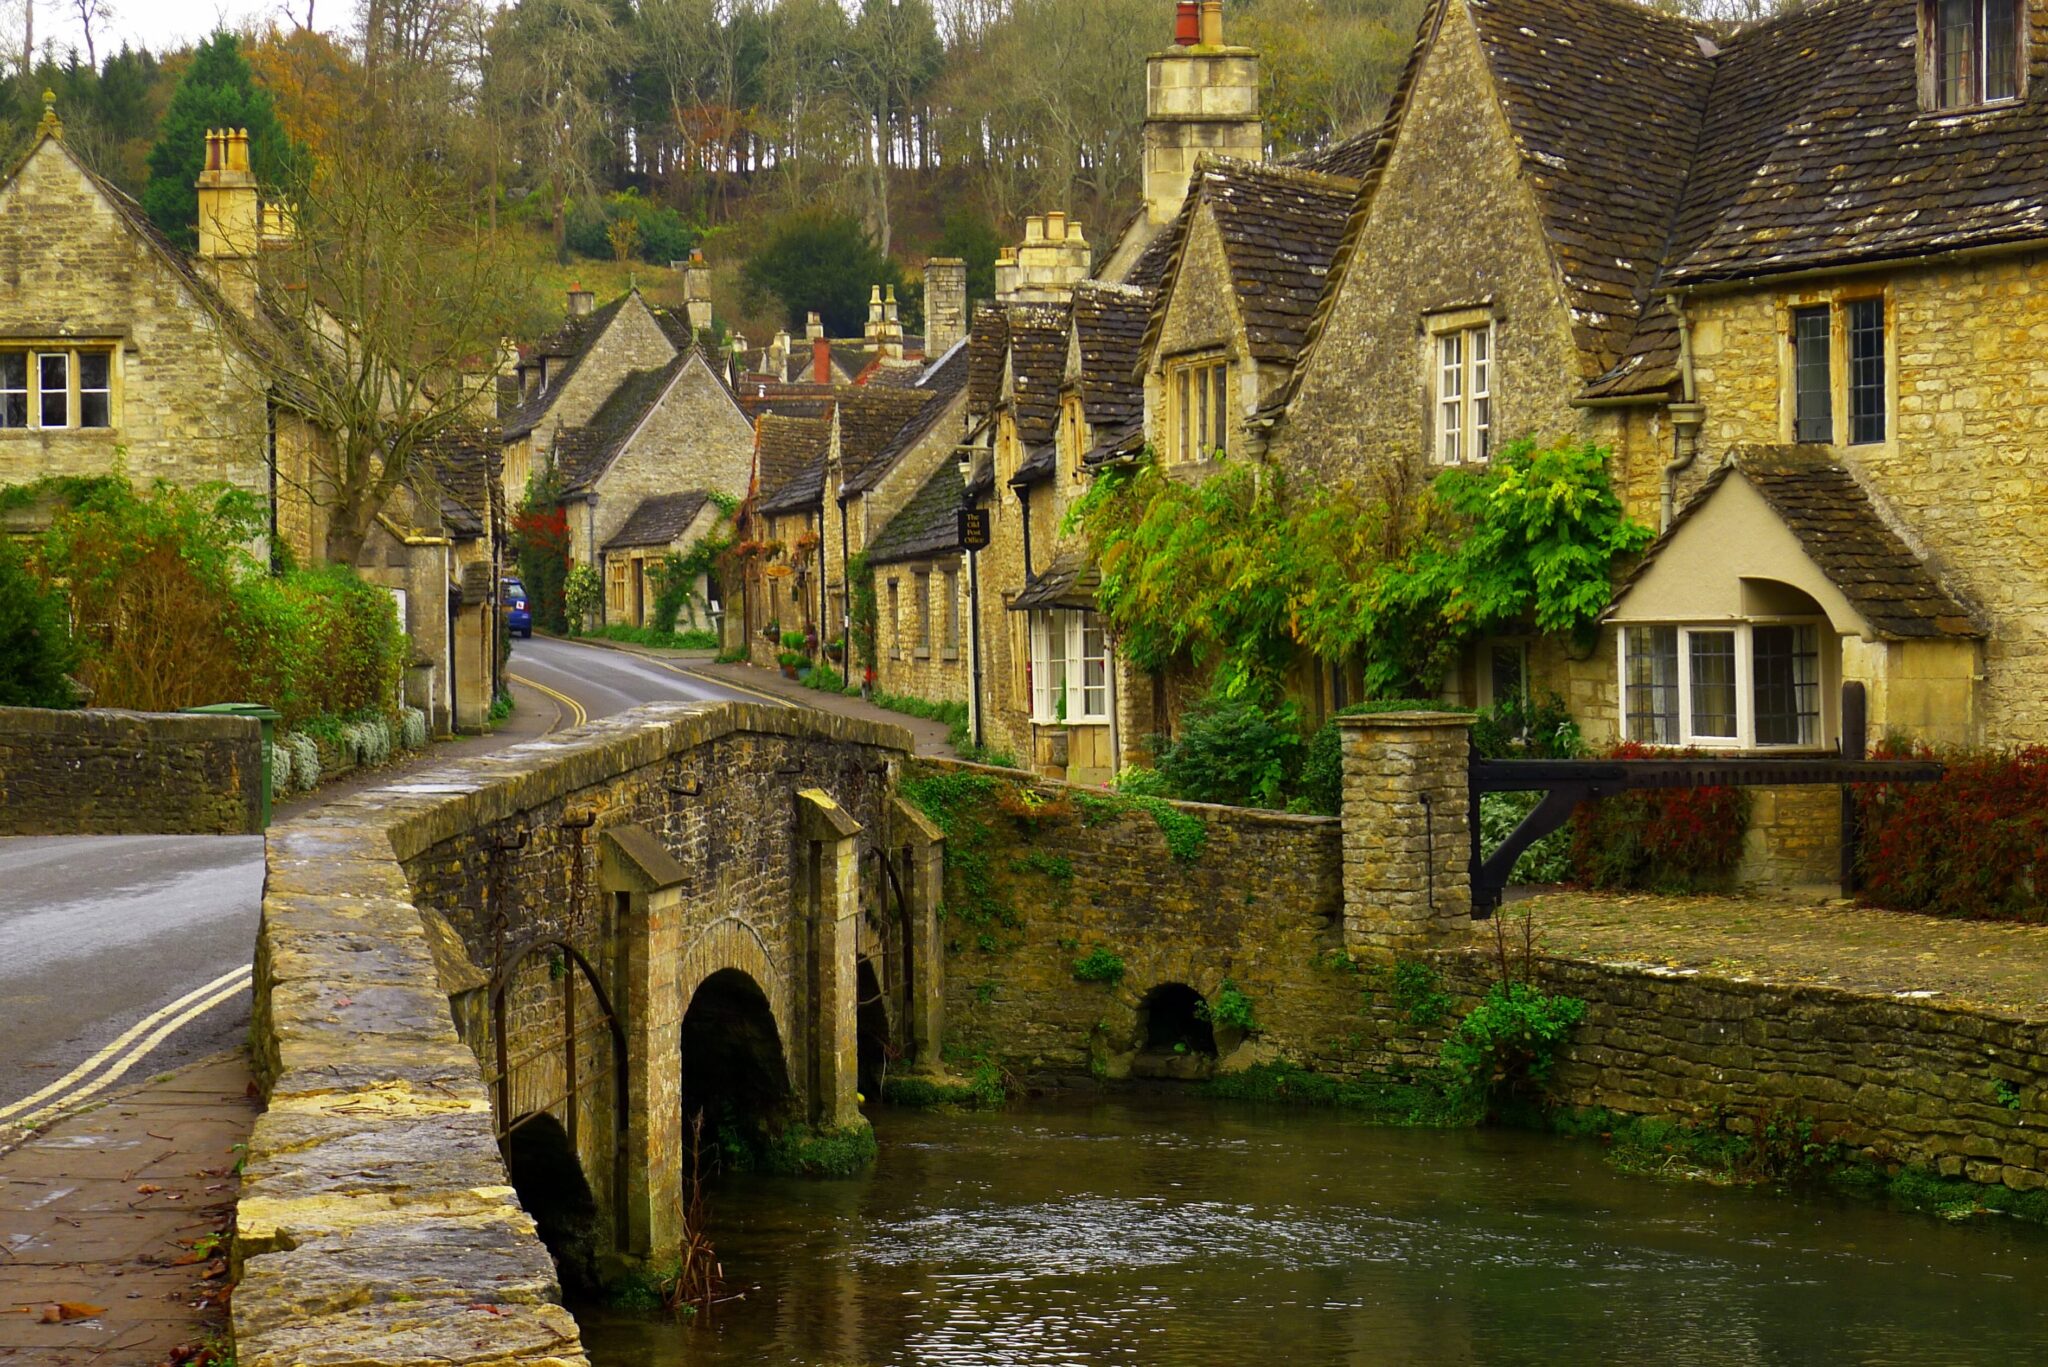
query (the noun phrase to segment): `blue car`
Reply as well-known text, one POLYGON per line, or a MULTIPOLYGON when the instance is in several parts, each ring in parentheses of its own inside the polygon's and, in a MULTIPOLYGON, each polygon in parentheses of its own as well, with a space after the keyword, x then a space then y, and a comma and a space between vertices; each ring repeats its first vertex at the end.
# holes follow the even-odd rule
POLYGON ((510 634, 530 640, 532 633, 532 620, 526 591, 521 580, 514 576, 502 579, 500 596, 507 630, 510 634))

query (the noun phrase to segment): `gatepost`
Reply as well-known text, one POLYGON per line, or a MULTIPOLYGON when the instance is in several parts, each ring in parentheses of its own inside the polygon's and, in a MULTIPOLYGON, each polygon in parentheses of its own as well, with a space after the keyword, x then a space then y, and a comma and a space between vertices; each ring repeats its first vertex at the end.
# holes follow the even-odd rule
POLYGON ((1409 948, 1471 924, 1469 755, 1470 714, 1415 711, 1341 716, 1336 719, 1342 746, 1342 860, 1345 940, 1348 948, 1409 948))

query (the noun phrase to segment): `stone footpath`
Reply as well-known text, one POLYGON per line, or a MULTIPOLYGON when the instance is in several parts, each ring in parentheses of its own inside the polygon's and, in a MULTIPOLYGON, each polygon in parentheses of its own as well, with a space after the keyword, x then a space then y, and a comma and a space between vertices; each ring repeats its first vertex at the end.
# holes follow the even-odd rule
POLYGON ((856 697, 812 689, 772 671, 741 664, 717 664, 708 652, 659 649, 592 638, 576 638, 579 643, 640 654, 674 664, 708 681, 765 695, 776 700, 858 720, 902 727, 913 733, 916 754, 941 758, 955 758, 949 725, 892 711, 856 697))
MULTIPOLYGON (((1883 993, 1937 1005, 1986 1008, 2038 1019, 2048 1018, 2048 925, 1956 920, 1837 904, 1814 905, 1739 897, 1678 897, 1560 892, 1543 894, 1510 904, 1505 914, 1511 927, 1525 909, 1533 911, 1543 952, 1569 958, 1706 973, 1725 978, 1883 993)), ((1493 933, 1481 923, 1474 932, 1490 942, 1493 933)))
POLYGON ((246 1057, 239 1050, 152 1080, 93 1110, 65 1119, 9 1152, 0 1168, 0 1364, 155 1364, 225 1328, 226 1260, 207 1240, 229 1225, 240 1181, 235 1170, 258 1110, 246 1057), (47 1308, 67 1303, 76 1311, 98 1306, 98 1312, 63 1320, 47 1308))

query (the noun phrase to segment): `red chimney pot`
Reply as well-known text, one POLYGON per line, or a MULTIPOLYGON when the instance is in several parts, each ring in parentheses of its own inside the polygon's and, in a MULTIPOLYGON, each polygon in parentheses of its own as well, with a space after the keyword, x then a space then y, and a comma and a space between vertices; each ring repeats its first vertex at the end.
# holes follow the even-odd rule
POLYGON ((1177 46, 1193 46, 1198 44, 1200 35, 1200 11, 1199 0, 1177 0, 1175 19, 1174 41, 1177 46))

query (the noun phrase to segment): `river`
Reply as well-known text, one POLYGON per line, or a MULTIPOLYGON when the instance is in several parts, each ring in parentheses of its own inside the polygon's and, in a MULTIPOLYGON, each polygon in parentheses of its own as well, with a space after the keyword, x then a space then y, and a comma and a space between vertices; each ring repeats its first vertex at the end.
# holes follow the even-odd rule
POLYGON ((1218 1104, 1175 1095, 1039 1100, 994 1113, 875 1112, 881 1162, 866 1179, 841 1183, 734 1177, 714 1189, 711 1227, 728 1279, 750 1291, 697 1325, 656 1314, 577 1308, 595 1367, 719 1364, 1338 1364, 2019 1364, 2048 1362, 2048 1230, 1993 1220, 1957 1225, 1832 1194, 1727 1189, 1625 1176, 1604 1166, 1597 1145, 1508 1130, 1430 1131, 1374 1127, 1337 1113, 1218 1104))

